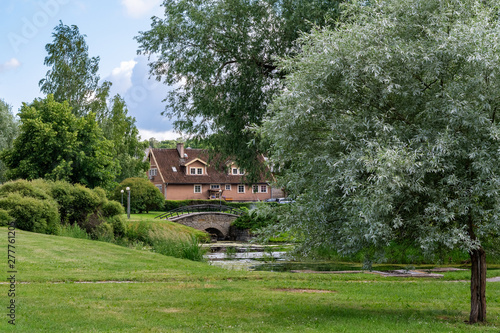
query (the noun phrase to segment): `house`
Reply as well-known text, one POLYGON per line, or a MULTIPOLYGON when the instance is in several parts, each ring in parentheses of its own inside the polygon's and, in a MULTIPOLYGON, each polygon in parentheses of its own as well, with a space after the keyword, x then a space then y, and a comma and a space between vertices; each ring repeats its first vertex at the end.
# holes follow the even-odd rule
POLYGON ((250 186, 244 183, 245 172, 234 163, 228 162, 225 166, 218 168, 208 163, 208 155, 205 150, 185 148, 183 143, 178 143, 176 149, 149 149, 147 157, 150 162, 150 167, 148 174, 150 180, 162 193, 167 200, 208 199, 219 199, 230 201, 262 201, 272 197, 272 191, 267 181, 263 177, 256 183, 250 186))

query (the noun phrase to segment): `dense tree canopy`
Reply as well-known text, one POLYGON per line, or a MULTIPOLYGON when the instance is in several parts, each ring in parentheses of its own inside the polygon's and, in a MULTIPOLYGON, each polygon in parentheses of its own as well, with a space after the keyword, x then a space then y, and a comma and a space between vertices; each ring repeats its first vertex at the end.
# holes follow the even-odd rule
POLYGON ((290 230, 299 231, 306 247, 328 245, 343 253, 352 253, 368 246, 384 248, 394 239, 410 240, 427 252, 432 252, 441 247, 462 249, 470 253, 472 265, 470 323, 486 320, 485 287, 486 264, 482 242, 500 233, 500 130, 497 113, 500 105, 500 26, 496 4, 490 1, 436 0, 386 0, 353 2, 342 9, 346 16, 338 29, 319 29, 301 39, 302 52, 295 57, 283 61, 284 69, 291 73, 286 80, 286 88, 276 101, 261 131, 272 147, 272 161, 283 168, 281 182, 297 199, 287 223, 290 230))
POLYGON ((53 38, 53 42, 46 45, 46 50, 48 54, 45 58, 44 64, 52 68, 46 73, 46 77, 39 82, 40 90, 46 94, 53 94, 55 101, 60 102, 67 101, 72 108, 72 112, 78 116, 84 115, 91 111, 95 113, 106 106, 106 99, 109 93, 110 83, 106 81, 101 85, 99 85, 100 76, 97 74, 99 67, 99 57, 94 57, 90 58, 88 54, 88 47, 85 41, 85 35, 81 35, 77 26, 73 25, 71 27, 61 23, 54 28, 53 38))
MULTIPOLYGON (((11 107, 4 100, 0 99, 0 152, 4 150, 12 147, 12 143, 17 133, 18 128, 17 123, 11 111, 11 107)), ((5 181, 5 177, 6 167, 0 159, 0 184, 5 181)))
POLYGON ((248 127, 260 124, 273 95, 281 88, 280 81, 284 74, 276 68, 275 57, 293 53, 294 42, 300 31, 308 31, 313 23, 322 25, 328 17, 337 17, 337 0, 265 0, 261 1, 251 0, 174 0, 163 1, 165 18, 154 17, 151 30, 141 33, 137 38, 141 53, 155 56, 150 59, 151 73, 159 80, 177 87, 167 98, 166 115, 176 118, 175 125, 178 130, 200 137, 207 137, 214 132, 210 139, 216 150, 226 156, 236 157, 238 164, 247 170, 256 169, 256 156, 261 153, 257 139, 248 127))
POLYGON ((106 187, 113 181, 117 165, 112 156, 113 143, 105 138, 95 119, 95 114, 90 113, 84 117, 76 117, 67 102, 61 103, 56 102, 51 94, 44 99, 36 99, 30 104, 24 104, 19 113, 20 121, 20 128, 18 137, 14 140, 12 148, 4 151, 0 157, 9 169, 6 175, 11 179, 23 178, 29 180, 40 178, 52 180, 64 180, 85 185, 91 187, 101 186, 106 187))
POLYGON ((119 170, 115 177, 115 182, 118 183, 127 178, 144 175, 149 166, 148 162, 145 159, 145 150, 147 147, 147 143, 141 142, 139 138, 139 132, 135 125, 135 118, 128 116, 128 111, 124 100, 117 94, 113 99, 109 108, 99 114, 99 122, 106 138, 113 142, 113 152, 114 158, 119 164, 119 170))
POLYGON ((84 35, 80 34, 78 27, 65 25, 61 22, 54 30, 53 37, 53 42, 46 45, 47 55, 45 59, 45 65, 52 67, 40 82, 40 88, 43 93, 54 95, 55 101, 60 103, 67 101, 73 112, 77 117, 82 117, 92 112, 97 115, 98 123, 107 139, 113 142, 112 154, 117 166, 114 171, 114 182, 119 183, 125 178, 143 175, 147 167, 144 157, 145 144, 141 143, 138 130, 135 125, 135 119, 129 116, 125 101, 118 95, 114 96, 111 101, 107 102, 111 83, 106 81, 100 85, 98 72, 99 66, 99 57, 89 57, 88 50, 84 35))

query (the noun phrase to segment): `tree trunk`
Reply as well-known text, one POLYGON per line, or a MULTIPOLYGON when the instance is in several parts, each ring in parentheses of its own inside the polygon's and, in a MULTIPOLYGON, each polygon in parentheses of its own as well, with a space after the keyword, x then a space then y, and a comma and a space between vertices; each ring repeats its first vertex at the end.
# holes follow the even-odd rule
POLYGON ((472 324, 486 321, 486 299, 485 295, 486 287, 486 258, 484 249, 481 247, 478 249, 470 251, 471 265, 471 309, 469 323, 472 324))

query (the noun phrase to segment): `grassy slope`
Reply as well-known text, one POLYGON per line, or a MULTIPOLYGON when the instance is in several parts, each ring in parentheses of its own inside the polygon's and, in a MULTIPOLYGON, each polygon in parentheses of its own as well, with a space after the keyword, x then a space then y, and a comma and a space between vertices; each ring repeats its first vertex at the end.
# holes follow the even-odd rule
MULTIPOLYGON (((227 271, 205 264, 176 259, 144 251, 129 249, 106 243, 21 232, 16 233, 17 279, 26 283, 16 285, 17 324, 14 330, 9 326, 5 315, 0 321, 0 331, 37 332, 292 332, 498 332, 500 325, 500 283, 489 283, 487 289, 489 324, 482 326, 469 326, 464 323, 468 315, 469 283, 463 282, 389 279, 369 274, 343 275, 317 275, 227 271), (285 289, 315 289, 332 292, 300 293, 285 289), (114 280, 135 281, 135 283, 95 283, 114 280), (78 283, 74 281, 86 281, 94 283, 78 283)), ((8 302, 8 285, 0 285, 1 305, 4 309, 8 302)), ((7 229, 0 228, 1 247, 7 252, 7 229)), ((6 273, 6 259, 1 266, 6 273)))
POLYGON ((173 222, 163 219, 156 219, 154 218, 163 212, 149 212, 151 213, 135 214, 131 214, 130 219, 128 219, 126 214, 123 215, 127 222, 130 228, 135 226, 136 229, 140 223, 144 223, 148 225, 155 225, 175 235, 182 236, 187 236, 192 235, 196 237, 200 240, 206 241, 210 241, 210 236, 206 232, 202 231, 177 223, 173 222))

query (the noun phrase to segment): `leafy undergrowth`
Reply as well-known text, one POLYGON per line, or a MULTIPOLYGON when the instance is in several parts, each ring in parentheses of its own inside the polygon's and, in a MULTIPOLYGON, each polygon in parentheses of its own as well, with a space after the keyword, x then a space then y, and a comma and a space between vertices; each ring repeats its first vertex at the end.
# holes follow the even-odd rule
MULTIPOLYGON (((202 263, 178 259, 150 252, 121 247, 109 243, 17 231, 16 236, 16 327, 9 325, 6 318, 0 321, 0 331, 37 332, 301 332, 498 332, 500 327, 500 283, 489 283, 487 288, 488 324, 470 326, 466 324, 469 307, 470 283, 430 279, 407 279, 385 278, 371 274, 306 274, 228 271, 202 263)), ((7 249, 7 228, 0 228, 2 248, 7 249)), ((6 306, 10 300, 6 295, 10 285, 4 284, 1 302, 6 306)), ((5 259, 2 269, 7 272, 5 259)))

